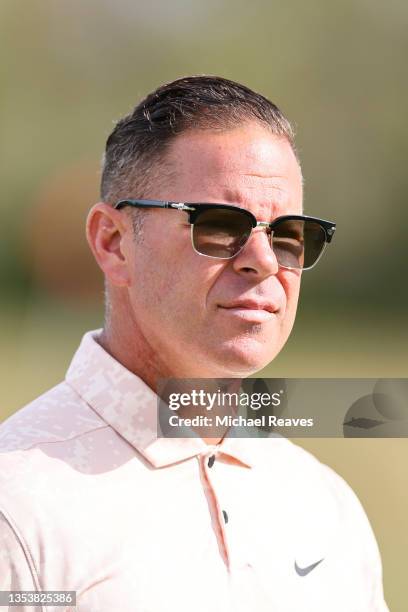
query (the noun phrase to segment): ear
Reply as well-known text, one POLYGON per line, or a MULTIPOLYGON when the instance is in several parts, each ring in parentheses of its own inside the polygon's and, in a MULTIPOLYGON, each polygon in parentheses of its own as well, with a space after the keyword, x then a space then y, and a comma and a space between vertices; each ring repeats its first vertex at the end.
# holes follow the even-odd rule
POLYGON ((129 235, 129 223, 126 215, 103 202, 99 202, 92 207, 88 215, 86 223, 86 232, 87 240, 94 256, 98 264, 105 276, 114 286, 130 286, 130 279, 125 251, 126 240, 129 235))

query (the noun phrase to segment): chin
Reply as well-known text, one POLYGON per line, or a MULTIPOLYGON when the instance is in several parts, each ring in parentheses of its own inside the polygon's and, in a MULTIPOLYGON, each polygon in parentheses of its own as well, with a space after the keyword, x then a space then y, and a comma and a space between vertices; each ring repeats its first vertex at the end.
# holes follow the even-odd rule
POLYGON ((224 346, 220 355, 219 351, 216 360, 220 367, 220 371, 224 372, 223 376, 240 377, 247 377, 261 370, 269 364, 276 356, 279 352, 281 347, 277 346, 273 349, 274 347, 262 345, 253 341, 248 341, 241 343, 236 343, 232 346, 224 346))

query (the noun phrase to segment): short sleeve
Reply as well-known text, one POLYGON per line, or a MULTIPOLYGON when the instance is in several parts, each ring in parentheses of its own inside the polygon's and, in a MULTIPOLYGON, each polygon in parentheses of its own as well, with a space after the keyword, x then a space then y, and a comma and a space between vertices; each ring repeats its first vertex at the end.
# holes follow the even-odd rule
MULTIPOLYGON (((0 510, 0 590, 6 591, 27 590, 37 590, 35 582, 27 556, 21 541, 12 526, 3 513, 0 510)), ((11 609, 16 610, 16 608, 11 609)))
POLYGON ((356 494, 346 482, 328 466, 324 466, 329 474, 335 487, 337 500, 341 509, 342 521, 341 539, 345 549, 352 551, 355 558, 359 560, 362 582, 361 586, 364 592, 365 605, 361 612, 390 612, 384 598, 382 568, 380 553, 374 533, 364 509, 356 494))

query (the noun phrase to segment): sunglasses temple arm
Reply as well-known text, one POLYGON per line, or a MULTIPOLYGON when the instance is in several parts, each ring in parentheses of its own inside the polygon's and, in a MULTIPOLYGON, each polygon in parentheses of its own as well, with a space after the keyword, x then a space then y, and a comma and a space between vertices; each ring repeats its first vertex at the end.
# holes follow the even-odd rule
POLYGON ((115 209, 119 209, 125 207, 123 206, 128 206, 144 208, 169 208, 170 203, 168 202, 152 200, 133 200, 129 199, 127 200, 122 200, 116 203, 114 206, 115 209))
POLYGON ((188 206, 184 203, 180 202, 165 201, 155 200, 133 200, 130 199, 126 200, 122 200, 116 203, 114 206, 115 209, 120 209, 127 205, 135 207, 146 208, 170 208, 179 210, 184 211, 194 211, 195 208, 188 206))

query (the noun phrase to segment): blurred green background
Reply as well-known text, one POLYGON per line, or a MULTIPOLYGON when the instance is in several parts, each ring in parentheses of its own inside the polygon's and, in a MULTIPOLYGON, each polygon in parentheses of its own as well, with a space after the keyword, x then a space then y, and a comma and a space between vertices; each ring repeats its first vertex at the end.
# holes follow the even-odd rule
MULTIPOLYGON (((317 268, 304 275, 299 313, 293 333, 282 354, 262 373, 267 376, 328 377, 407 377, 407 310, 408 144, 406 59, 408 55, 408 4, 402 0, 390 0, 386 3, 363 0, 296 0, 277 4, 260 0, 248 3, 241 0, 154 0, 146 4, 135 0, 45 0, 21 3, 5 0, 0 2, 0 192, 0 301, 2 397, 0 421, 62 378, 83 331, 103 325, 103 281, 88 251, 84 234, 85 213, 98 198, 99 160, 113 123, 156 85, 187 74, 213 73, 238 80, 272 98, 295 124, 305 180, 305 210, 309 213, 338 221, 334 242, 317 268)), ((383 557, 386 597, 392 612, 406 611, 405 580, 408 500, 407 485, 408 440, 308 440, 300 443, 343 475, 362 500, 374 528, 383 557)))

